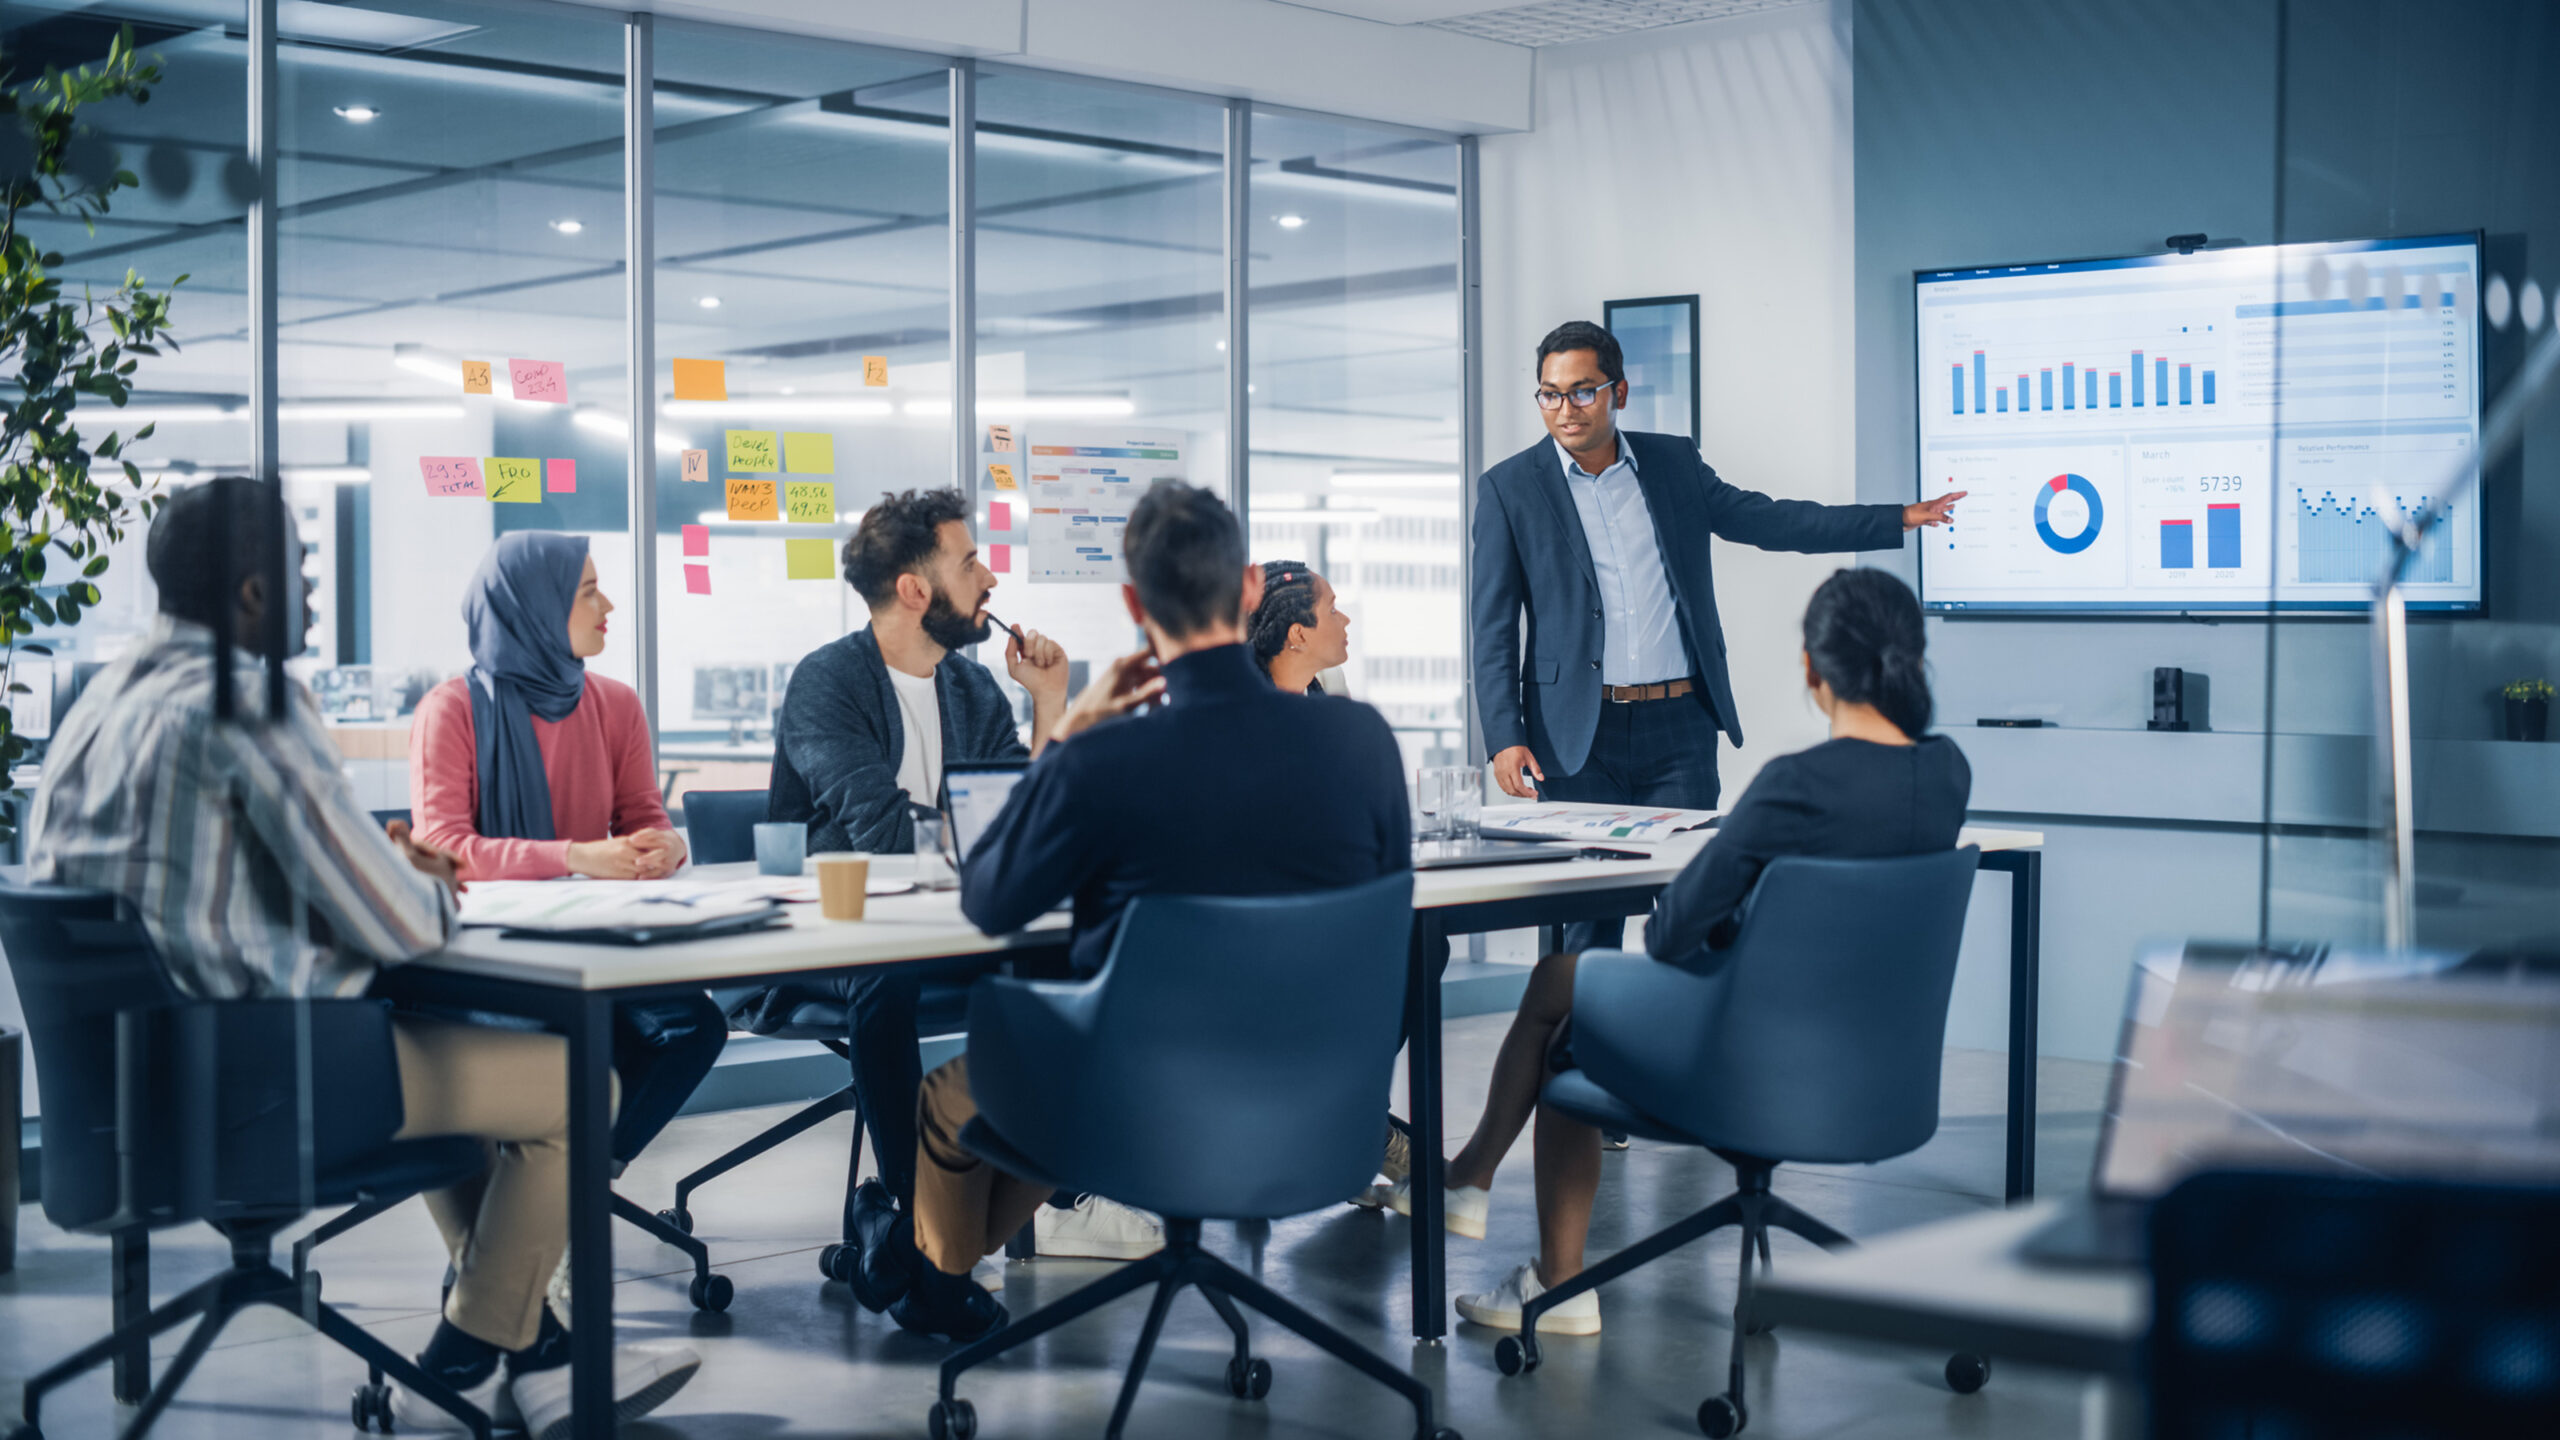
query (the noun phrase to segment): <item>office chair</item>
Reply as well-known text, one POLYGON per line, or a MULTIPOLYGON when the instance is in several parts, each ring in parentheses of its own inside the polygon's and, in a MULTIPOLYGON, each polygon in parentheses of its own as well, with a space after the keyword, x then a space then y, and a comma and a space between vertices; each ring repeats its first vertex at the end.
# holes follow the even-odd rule
MULTIPOLYGON (((1540 1363, 1537 1321, 1552 1308, 1727 1225, 1741 1227, 1741 1263, 1726 1391, 1701 1403, 1697 1423, 1709 1437, 1732 1436, 1746 1426, 1743 1356, 1751 1321, 1753 1259, 1769 1264, 1768 1228, 1783 1228, 1829 1250, 1847 1248, 1850 1238, 1772 1193, 1772 1174, 1780 1163, 1872 1163, 1917 1149, 1937 1131, 1945 1018, 1979 851, 1967 847, 1937 854, 1871 861, 1788 857, 1772 860, 1753 890, 1736 940, 1697 970, 1616 951, 1585 952, 1577 965, 1570 1048, 1577 1067, 1549 1080, 1542 1102, 1586 1123, 1652 1139, 1706 1147, 1736 1169, 1737 1192, 1544 1292, 1523 1307, 1521 1333, 1498 1342, 1495 1362, 1506 1376, 1534 1371, 1540 1363)), ((1950 1387, 1969 1394, 1988 1379, 1987 1360, 1959 1355, 1946 1367, 1950 1387)))
POLYGON ((768 792, 764 790, 693 790, 685 794, 683 807, 689 852, 693 863, 703 865, 733 863, 755 859, 753 828, 768 816, 768 792))
POLYGON ((488 1439, 490 1419, 274 1266, 274 1239, 316 1205, 386 1206, 471 1179, 485 1166, 480 1143, 469 1136, 393 1141, 403 1116, 388 1006, 367 1000, 193 1001, 175 990, 131 908, 105 892, 0 886, 0 934, 27 1020, 43 1092, 43 1207, 64 1231, 106 1236, 204 1221, 231 1242, 230 1267, 27 1381, 13 1440, 38 1440, 41 1399, 72 1378, 194 1317, 198 1323, 127 1425, 126 1440, 151 1428, 233 1316, 260 1304, 291 1311, 367 1363, 371 1378, 352 1403, 356 1427, 389 1429, 387 1375, 488 1439))
POLYGON ((2560 1423, 2560 1189, 2210 1172, 2190 1177, 2161 1199, 2150 1218, 2153 1322, 2147 1353, 2151 1433, 2165 1437, 2236 1435, 2386 1435, 2421 1440, 2552 1433, 2560 1423))
POLYGON ((1252 1355, 1240 1301, 1405 1396, 1415 1408, 1418 1440, 1457 1440, 1456 1431, 1434 1427, 1431 1389, 1202 1247, 1204 1220, 1263 1221, 1329 1207, 1370 1179, 1377 1162, 1377 1118, 1395 1060, 1411 913, 1411 876, 1403 874, 1336 891, 1276 897, 1143 897, 1130 907, 1103 971, 1081 983, 982 978, 970 996, 970 1081, 980 1112, 958 1138, 988 1163, 1039 1185, 1100 1194, 1165 1216, 1166 1247, 948 1356, 927 1425, 933 1440, 973 1440, 975 1409, 955 1392, 960 1375, 1110 1301, 1151 1285, 1155 1294, 1105 1435, 1120 1436, 1172 1300, 1195 1286, 1235 1336, 1225 1384, 1238 1399, 1263 1399, 1273 1381, 1270 1363, 1252 1355))

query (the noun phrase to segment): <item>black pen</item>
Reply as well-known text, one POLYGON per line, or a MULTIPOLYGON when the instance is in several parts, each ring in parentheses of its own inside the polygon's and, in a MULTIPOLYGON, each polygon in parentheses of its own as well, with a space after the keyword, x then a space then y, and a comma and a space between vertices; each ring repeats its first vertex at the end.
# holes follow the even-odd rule
POLYGON ((1002 621, 989 609, 985 611, 988 621, 1004 631, 1014 639, 1017 644, 1023 646, 1027 651, 1027 642, 1022 631, 1002 621))

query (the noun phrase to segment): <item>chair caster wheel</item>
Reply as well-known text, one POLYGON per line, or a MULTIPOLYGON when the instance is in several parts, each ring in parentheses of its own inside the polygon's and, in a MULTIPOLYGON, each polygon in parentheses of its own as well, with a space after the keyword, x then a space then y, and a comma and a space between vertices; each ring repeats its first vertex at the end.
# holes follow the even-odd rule
POLYGON ((41 1433, 33 1423, 21 1423, 12 1426, 5 1433, 5 1440, 42 1440, 41 1433))
POLYGON ((1453 1428, 1443 1426, 1432 1430, 1426 1440, 1462 1440, 1460 1433, 1453 1428))
POLYGON ((695 1309, 714 1313, 725 1312, 733 1299, 734 1289, 732 1281, 724 1275, 714 1273, 695 1276, 690 1286, 689 1297, 695 1309))
POLYGON ((393 1430, 389 1386, 381 1383, 372 1383, 357 1388, 351 1397, 351 1413, 355 1429, 361 1433, 370 1432, 389 1433, 393 1430))
POLYGON ((861 1257, 861 1250, 853 1244, 829 1244, 820 1251, 818 1263, 820 1273, 825 1279, 850 1284, 855 1280, 861 1257))
POLYGON ((1991 1367, 1989 1357, 1972 1354, 1957 1354, 1948 1360, 1944 1369, 1944 1377, 1950 1389, 1959 1394, 1972 1394, 1982 1389, 1989 1379, 1991 1367))
POLYGON ((1230 1360, 1227 1367, 1226 1380, 1231 1393, 1239 1399, 1260 1400, 1266 1397, 1271 1387, 1273 1375, 1272 1367, 1267 1360, 1259 1357, 1237 1357, 1230 1360))
POLYGON ((1495 1354, 1497 1368, 1507 1377, 1533 1372, 1541 1365, 1542 1357, 1538 1341, 1532 1336, 1507 1336, 1498 1342, 1495 1354))
POLYGON ((680 1208, 663 1209, 655 1214, 658 1220, 668 1226, 688 1235, 693 1233, 693 1220, 688 1211, 680 1208))
POLYGON ((973 1440, 977 1432, 977 1421, 973 1404, 967 1400, 955 1398, 936 1402, 928 1414, 928 1433, 932 1440, 973 1440))
POLYGON ((1604 1131, 1602 1148, 1606 1151, 1615 1152, 1623 1152, 1630 1148, 1630 1137, 1624 1133, 1604 1131))
POLYGON ((1721 1440, 1739 1433, 1747 1426, 1747 1410, 1730 1396, 1718 1395, 1703 1401, 1697 1413, 1697 1422, 1702 1432, 1713 1440, 1721 1440))

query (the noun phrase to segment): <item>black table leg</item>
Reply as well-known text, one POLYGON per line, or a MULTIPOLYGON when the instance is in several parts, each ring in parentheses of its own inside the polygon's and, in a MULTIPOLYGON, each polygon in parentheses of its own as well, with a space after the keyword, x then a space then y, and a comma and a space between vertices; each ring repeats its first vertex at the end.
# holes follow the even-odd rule
POLYGON ((1438 970, 1445 929, 1441 918, 1429 910, 1417 910, 1410 953, 1409 1006, 1412 1022, 1408 1042, 1412 1220, 1411 1224, 1413 1333, 1418 1339, 1436 1342, 1446 1334, 1444 1174, 1444 1119, 1442 1111, 1442 1010, 1438 970))
MULTIPOLYGON (((113 1328, 120 1330, 147 1313, 150 1307, 149 1254, 148 1230, 136 1226, 114 1232, 111 1238, 111 1300, 113 1328)), ((143 1336, 113 1355, 111 1381, 113 1398, 120 1403, 137 1404, 146 1398, 151 1387, 149 1339, 143 1336)))
POLYGON ((570 1260, 574 1435, 580 1440, 606 1440, 615 1433, 613 1381, 613 1266, 611 1216, 612 1043, 611 996, 591 992, 574 998, 575 1017, 568 1026, 570 1142, 570 1260))
POLYGON ((1986 868, 1998 868, 2009 873, 2011 933, 2009 991, 2007 1128, 2005 1197, 2013 1203, 2034 1195, 2041 917, 2041 850, 2025 849, 1996 852, 1986 859, 1986 868))

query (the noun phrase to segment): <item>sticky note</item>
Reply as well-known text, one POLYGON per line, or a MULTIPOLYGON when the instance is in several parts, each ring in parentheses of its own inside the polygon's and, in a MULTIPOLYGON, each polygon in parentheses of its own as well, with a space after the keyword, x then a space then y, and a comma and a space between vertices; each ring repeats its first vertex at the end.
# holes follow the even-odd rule
POLYGON ((551 458, 544 461, 546 489, 550 493, 575 493, 577 489, 576 462, 574 458, 551 458))
POLYGON ((707 564, 687 564, 683 566, 687 593, 694 595, 711 595, 710 571, 707 564))
POLYGON ((732 478, 726 482, 726 512, 729 519, 743 521, 772 521, 780 519, 776 481, 732 478))
POLYGON ((991 424, 988 428, 988 449, 993 452, 1002 453, 1012 453, 1016 449, 1011 425, 1001 424, 991 424))
POLYGON ((681 479, 688 482, 706 483, 710 480, 708 451, 704 449, 686 449, 681 453, 681 479))
POLYGON ((429 457, 421 456, 420 465, 427 493, 437 497, 460 496, 482 498, 486 496, 480 464, 476 457, 429 457))
POLYGON ((472 360, 466 359, 461 362, 464 394, 492 394, 492 363, 484 360, 472 360))
POLYGON ((687 557, 708 557, 709 532, 705 524, 686 524, 681 526, 682 554, 687 557))
POLYGON ((796 474, 834 474, 835 468, 832 433, 823 432, 784 432, 782 437, 787 470, 796 474))
POLYGON ((864 382, 867 387, 884 387, 888 385, 888 362, 885 356, 864 356, 863 360, 864 382))
POLYGON ((833 481, 790 481, 785 484, 786 519, 791 522, 831 524, 836 521, 833 481))
POLYGON ((566 404, 568 399, 565 381, 565 366, 560 362, 510 358, 509 365, 513 397, 518 400, 566 404))
POLYGON ((991 571, 998 574, 1010 573, 1010 557, 1011 545, 998 543, 990 546, 988 554, 988 564, 991 571))
POLYGON ((1011 507, 1008 502, 996 501, 989 504, 989 526, 990 530, 1008 531, 1012 528, 1011 521, 1011 507))
POLYGON ((488 496, 494 503, 539 503, 542 493, 541 462, 531 458, 489 458, 486 463, 488 496))
POLYGON ((680 400, 726 401, 728 397, 725 382, 725 362, 718 360, 675 358, 673 362, 674 398, 680 400))
POLYGON ((835 578, 834 541, 822 538, 790 539, 785 540, 787 578, 793 580, 813 579, 828 580, 835 578))
POLYGON ((996 489, 1010 491, 1018 489, 1015 479, 1013 469, 1010 465, 998 464, 987 467, 993 485, 996 489))
POLYGON ((729 430, 725 432, 727 453, 726 468, 733 472, 771 473, 780 470, 776 432, 729 430))

